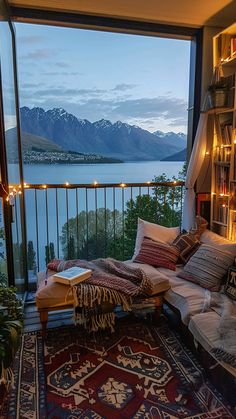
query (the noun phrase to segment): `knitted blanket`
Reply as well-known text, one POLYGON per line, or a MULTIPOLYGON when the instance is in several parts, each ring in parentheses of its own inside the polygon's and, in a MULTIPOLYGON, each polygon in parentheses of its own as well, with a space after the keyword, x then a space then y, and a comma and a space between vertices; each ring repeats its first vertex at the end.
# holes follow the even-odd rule
POLYGON ((73 293, 75 304, 74 316, 77 324, 82 324, 90 331, 96 331, 100 328, 104 328, 108 327, 114 332, 115 315, 112 309, 116 306, 122 306, 123 310, 127 311, 131 310, 133 298, 139 296, 147 296, 152 294, 153 287, 151 281, 141 269, 129 266, 123 262, 109 258, 104 259, 97 259, 92 261, 78 260, 80 259, 66 261, 60 260, 54 260, 48 264, 48 269, 56 270, 58 272, 72 267, 77 266, 92 270, 92 276, 88 279, 70 288, 68 293, 73 293), (104 306, 110 306, 109 312, 104 312, 104 306))
POLYGON ((211 293, 210 291, 206 290, 205 297, 204 311, 213 310, 219 314, 220 318, 219 325, 217 329, 218 337, 217 341, 215 341, 215 345, 211 351, 214 356, 220 361, 228 363, 236 369, 236 303, 232 301, 227 297, 223 294, 216 292, 211 293))

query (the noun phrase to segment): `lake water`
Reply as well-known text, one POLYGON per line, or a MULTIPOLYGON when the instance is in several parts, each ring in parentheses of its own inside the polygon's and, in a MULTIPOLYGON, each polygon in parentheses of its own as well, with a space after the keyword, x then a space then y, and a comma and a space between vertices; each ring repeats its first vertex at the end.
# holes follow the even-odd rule
MULTIPOLYGON (((45 268, 45 246, 50 242, 54 242, 56 255, 62 256, 62 251, 60 240, 62 229, 68 219, 76 217, 77 214, 83 211, 96 211, 96 208, 107 208, 111 210, 115 208, 119 211, 125 210, 126 202, 130 199, 132 194, 133 199, 141 193, 147 193, 148 187, 142 187, 142 192, 138 187, 134 187, 131 192, 131 188, 114 188, 107 188, 104 198, 104 190, 99 188, 95 190, 94 188, 89 189, 81 188, 77 190, 64 188, 57 191, 57 196, 56 189, 38 190, 36 196, 33 189, 25 189, 26 212, 27 240, 32 240, 36 251, 37 259, 36 263, 40 270, 45 268)), ((171 180, 174 175, 177 179, 179 171, 183 168, 183 162, 169 162, 152 161, 148 162, 128 162, 120 164, 100 164, 78 165, 24 165, 24 181, 30 184, 63 184, 66 182, 78 184, 90 184, 96 181, 99 183, 141 183, 152 181, 154 177, 165 173, 171 180)), ((10 169, 14 170, 14 166, 10 169)))
POLYGON ((31 184, 36 183, 48 184, 65 183, 65 182, 82 184, 89 183, 96 181, 100 183, 112 183, 127 182, 134 183, 151 181, 156 176, 165 173, 170 178, 178 175, 178 172, 182 169, 184 162, 176 162, 146 161, 144 162, 129 162, 118 164, 105 164, 73 165, 24 165, 24 181, 31 184))

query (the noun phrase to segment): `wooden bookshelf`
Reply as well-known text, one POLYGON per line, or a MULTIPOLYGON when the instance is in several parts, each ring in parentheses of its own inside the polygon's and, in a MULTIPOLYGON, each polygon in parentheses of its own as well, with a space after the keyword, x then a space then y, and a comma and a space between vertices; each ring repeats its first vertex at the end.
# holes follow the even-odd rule
POLYGON ((212 164, 211 203, 211 226, 212 230, 232 240, 236 240, 236 24, 233 25, 216 35, 213 39, 213 57, 214 69, 218 71, 221 75, 220 80, 221 86, 225 86, 221 91, 229 96, 224 98, 225 106, 214 107, 210 109, 210 113, 214 114, 214 136, 211 157, 212 164))

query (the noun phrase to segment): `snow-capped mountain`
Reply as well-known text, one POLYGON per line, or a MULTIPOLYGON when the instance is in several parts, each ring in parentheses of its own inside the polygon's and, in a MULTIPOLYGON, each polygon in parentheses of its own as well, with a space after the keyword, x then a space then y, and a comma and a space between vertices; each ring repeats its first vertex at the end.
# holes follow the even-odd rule
POLYGON ((75 151, 83 153, 93 153, 116 158, 128 161, 143 160, 159 160, 177 152, 186 147, 186 136, 182 133, 177 134, 172 132, 166 133, 159 131, 152 133, 139 127, 118 121, 115 124, 108 120, 102 119, 93 123, 85 119, 80 119, 60 108, 56 108, 46 111, 41 108, 33 108, 23 107, 21 110, 21 125, 22 131, 43 137, 53 141, 65 150, 75 151))

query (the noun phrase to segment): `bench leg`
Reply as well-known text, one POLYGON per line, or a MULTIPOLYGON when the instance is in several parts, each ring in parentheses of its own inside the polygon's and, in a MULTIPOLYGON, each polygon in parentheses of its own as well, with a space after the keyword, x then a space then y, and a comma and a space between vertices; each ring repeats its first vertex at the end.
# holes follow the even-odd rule
POLYGON ((44 340, 46 338, 46 334, 48 318, 48 311, 40 311, 40 320, 42 328, 42 336, 44 340))

